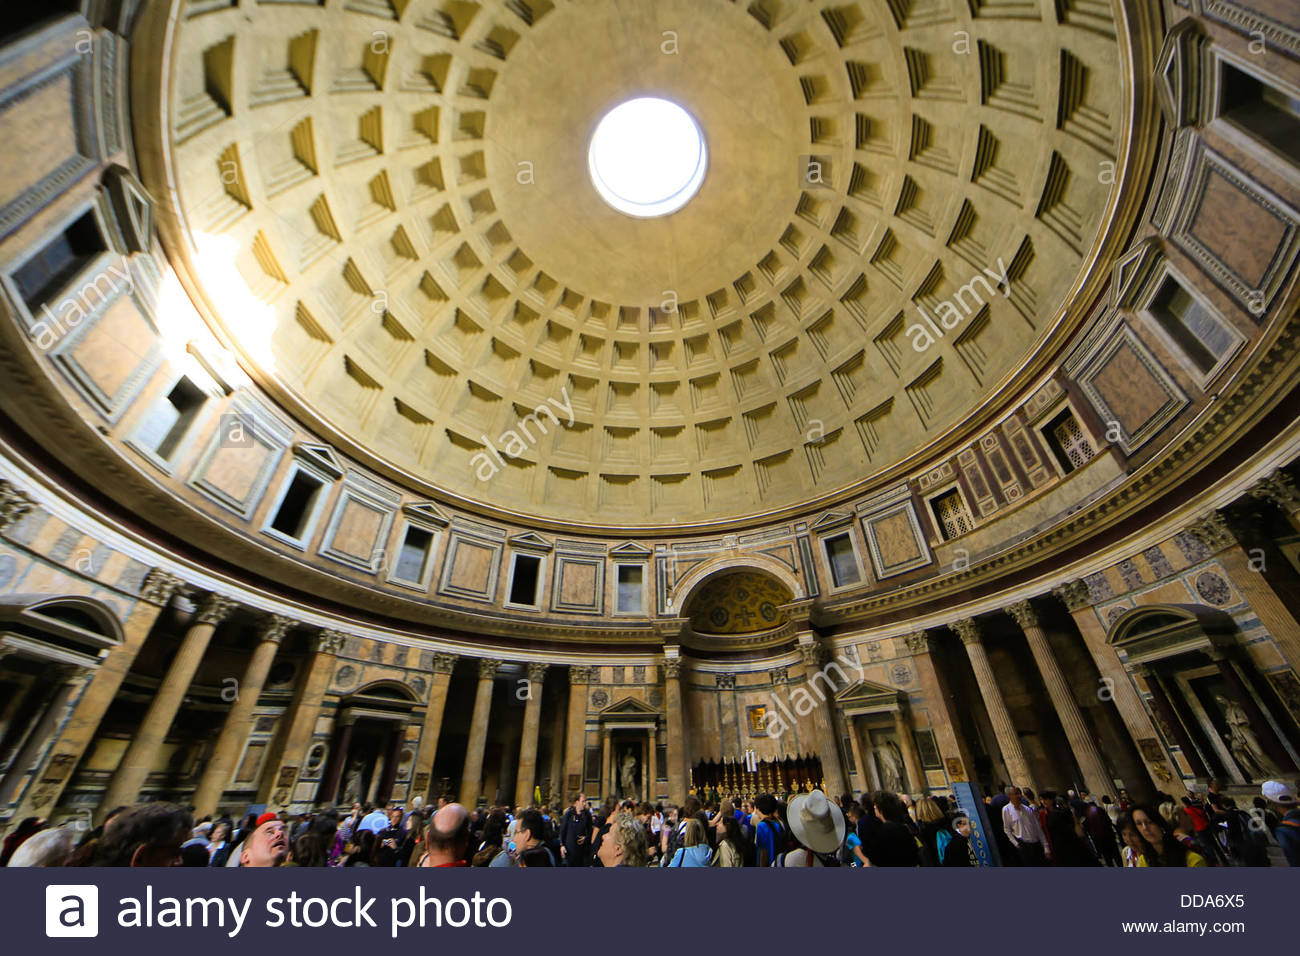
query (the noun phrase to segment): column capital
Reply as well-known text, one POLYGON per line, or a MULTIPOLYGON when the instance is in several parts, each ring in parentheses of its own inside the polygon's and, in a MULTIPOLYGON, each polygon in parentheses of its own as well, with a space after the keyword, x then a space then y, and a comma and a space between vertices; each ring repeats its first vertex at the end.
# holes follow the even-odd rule
POLYGON ((1091 606, 1092 600, 1090 591, 1085 581, 1081 579, 1060 584, 1052 589, 1053 595, 1072 613, 1091 606))
POLYGON ((680 678, 681 659, 677 657, 665 658, 662 663, 665 679, 670 679, 675 680, 680 678))
POLYGON ((967 618, 953 622, 948 625, 949 629, 959 638, 963 645, 978 644, 981 636, 979 626, 975 618, 967 618))
POLYGON ((1222 513, 1216 510, 1210 512, 1189 526, 1187 530, 1202 542, 1211 553, 1216 553, 1236 543, 1237 539, 1222 513))
POLYGON ((820 667, 826 659, 824 650, 821 645, 815 642, 801 644, 798 649, 805 665, 812 667, 820 667))
POLYGON ((433 673, 447 674, 451 674, 458 660, 458 656, 454 654, 441 652, 433 653, 432 668, 433 673))
POLYGON ((211 593, 204 599, 197 612, 195 620, 197 624, 219 625, 239 606, 237 601, 228 597, 215 593, 211 593))
POLYGON ((925 630, 919 630, 914 632, 904 635, 903 639, 906 647, 911 655, 916 655, 929 653, 930 649, 930 641, 928 634, 925 630))
POLYGON ((544 679, 550 665, 543 662, 530 662, 527 666, 527 677, 530 683, 541 683, 544 679))
POLYGON ((735 688, 735 675, 730 673, 723 674, 715 674, 715 685, 717 689, 721 690, 725 689, 730 690, 735 688))
POLYGON ((0 531, 4 530, 27 514, 35 504, 32 499, 7 480, 0 479, 0 531))
POLYGON ((1273 503, 1286 513, 1300 512, 1300 490, 1288 474, 1278 468, 1247 491, 1249 495, 1259 500, 1273 503))
POLYGON ((1037 613, 1029 600, 1024 600, 1006 607, 1007 612, 1024 631, 1032 627, 1039 628, 1040 624, 1037 613))
POLYGON ((159 568, 152 568, 147 573, 141 583, 139 590, 140 595, 143 600, 161 607, 166 605, 183 584, 181 579, 159 568))
POLYGON ((478 659, 478 676, 480 681, 493 679, 502 665, 502 661, 495 659, 478 659))
POLYGON ((318 634, 317 645, 317 653, 326 654, 336 656, 342 652, 349 635, 336 629, 324 629, 318 634))
POLYGON ((279 644, 287 633, 296 623, 294 619, 284 615, 272 614, 264 618, 260 623, 258 635, 260 641, 279 644))
POLYGON ((569 674, 570 685, 584 685, 590 683, 592 668, 585 666, 573 665, 568 668, 569 674))
POLYGON ((771 680, 774 685, 788 685, 789 681, 788 667, 781 667, 773 668, 770 672, 771 680))

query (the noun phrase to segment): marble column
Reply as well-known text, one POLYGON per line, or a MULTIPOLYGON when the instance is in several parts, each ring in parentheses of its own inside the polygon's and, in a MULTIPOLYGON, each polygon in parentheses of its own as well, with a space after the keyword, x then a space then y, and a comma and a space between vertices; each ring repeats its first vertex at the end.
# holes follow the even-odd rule
POLYGON ((140 598, 123 624, 123 643, 111 649, 93 673, 89 685, 76 701, 71 714, 58 739, 45 758, 43 771, 39 773, 36 786, 28 788, 11 818, 20 819, 30 816, 45 816, 57 802, 72 773, 96 734, 105 713, 116 696, 123 680, 160 615, 183 582, 178 578, 155 567, 146 574, 140 586, 140 598))
POLYGON ((336 721, 336 731, 328 763, 322 778, 322 784, 317 794, 317 802, 328 808, 338 805, 338 792, 343 772, 347 765, 355 723, 355 717, 349 716, 336 721))
POLYGON ((1008 613, 1021 627, 1083 778, 1083 786, 1093 794, 1104 794, 1112 789, 1112 780, 1097 743, 1086 724, 1081 710, 1043 630, 1036 612, 1029 601, 1022 601, 1008 608, 1008 613))
POLYGON ((305 671, 301 676, 289 706, 280 718, 259 784, 257 802, 267 804, 269 809, 282 809, 292 802, 302 763, 315 731, 317 721, 332 677, 337 656, 344 649, 348 635, 333 629, 320 631, 316 641, 316 648, 305 671))
POLYGON ((429 697, 414 765, 410 797, 421 796, 427 802, 431 802, 432 773, 436 757, 450 681, 458 659, 456 655, 445 653, 433 653, 429 697))
POLYGON ((395 724, 391 732, 385 757, 377 795, 377 800, 379 804, 387 803, 391 800, 401 755, 406 739, 406 723, 395 724))
POLYGON ((799 648, 803 661, 806 678, 804 688, 811 696, 815 704, 812 711, 816 750, 822 766, 822 779, 828 795, 832 797, 843 794, 846 788, 838 743, 835 737, 832 709, 834 705, 830 697, 831 692, 821 680, 813 684, 813 675, 818 673, 825 660, 825 652, 818 643, 803 643, 799 648))
POLYGON ((481 795, 483 763, 495 676, 501 664, 500 660, 480 659, 478 663, 478 679, 460 791, 460 803, 471 809, 477 806, 481 795))
MULTIPOLYGON (((1089 589, 1084 581, 1078 580, 1054 588, 1052 593, 1068 610, 1098 670, 1101 680, 1098 689, 1101 699, 1113 701, 1126 729, 1136 745, 1148 775, 1149 784, 1144 781, 1141 789, 1163 790, 1173 781, 1175 764, 1163 745, 1139 692, 1115 651, 1108 643, 1106 631, 1093 608, 1089 589)), ((1129 788, 1137 790, 1138 781, 1125 781, 1129 788)))
POLYGON ((743 747, 738 726, 736 711, 735 674, 714 674, 716 691, 720 710, 721 746, 720 758, 738 759, 743 747))
POLYGON ((1252 558, 1239 541, 1221 512, 1212 511, 1187 529, 1216 557, 1275 643, 1286 661, 1296 673, 1300 675, 1300 626, 1285 602, 1272 587, 1265 575, 1252 565, 1252 558))
POLYGON ((863 750, 861 738, 861 731, 858 718, 854 716, 846 716, 846 720, 851 750, 857 771, 859 786, 859 792, 880 789, 871 781, 866 755, 863 750))
POLYGON ((1195 777, 1204 779, 1212 776, 1186 728, 1171 702, 1160 678, 1151 668, 1139 666, 1134 669, 1136 674, 1146 682, 1154 711, 1167 732, 1179 747, 1195 777))
POLYGON ((681 685, 681 659, 677 655, 664 658, 663 666, 665 683, 666 751, 669 802, 680 805, 687 795, 684 719, 681 685))
POLYGON ((547 779, 549 783, 547 799, 549 803, 561 805, 567 795, 562 793, 564 768, 563 759, 566 730, 567 707, 557 698, 553 704, 553 727, 549 742, 550 767, 547 779))
POLYGON ((928 793, 928 782, 924 773, 915 739, 914 729, 909 709, 904 701, 900 701, 899 707, 894 711, 895 731, 899 741, 905 769, 914 796, 928 793))
POLYGON ((986 652, 981 642, 979 627, 975 619, 969 618, 948 625, 965 647, 969 658, 1010 779, 1007 783, 1020 787, 1030 787, 1037 790, 1030 773, 1017 733, 986 652))
POLYGON ((294 623, 293 619, 279 615, 272 615, 259 625, 258 640, 237 689, 237 694, 226 717, 213 752, 205 767, 192 799, 197 817, 216 813, 223 793, 229 783, 238 757, 246 741, 252 722, 253 714, 278 648, 284 636, 294 623))
POLYGON ((592 675, 591 668, 580 666, 569 666, 570 689, 566 719, 564 770, 564 778, 561 782, 561 793, 557 800, 562 806, 571 803, 574 795, 584 789, 585 730, 587 707, 587 687, 592 675))
POLYGON ((601 737, 602 759, 601 766, 601 778, 599 788, 599 795, 602 801, 611 796, 618 796, 611 779, 612 744, 610 727, 601 726, 601 737))
POLYGON ((34 719, 24 744, 10 763, 0 787, 0 805, 8 804, 17 795, 30 787, 25 785, 39 769, 44 750, 48 749, 67 715, 70 703, 83 688, 88 675, 81 667, 68 665, 55 665, 51 668, 49 682, 45 685, 51 695, 34 719))
POLYGON ((179 647, 172 658, 167 672, 109 784, 100 804, 102 813, 118 805, 136 803, 149 773, 156 768, 167 735, 217 627, 237 606, 233 600, 218 594, 210 594, 205 598, 179 647))
POLYGON ((534 795, 542 705, 543 684, 548 667, 546 663, 532 662, 527 665, 527 676, 529 696, 526 702, 518 761, 515 806, 531 806, 534 802, 534 795))
MULTIPOLYGON (((773 706, 769 708, 773 716, 781 715, 780 723, 783 729, 777 737, 777 759, 794 754, 801 749, 797 736, 797 721, 791 719, 788 723, 783 715, 789 714, 793 719, 792 703, 790 691, 790 678, 788 666, 774 668, 769 672, 772 683, 773 706)), ((772 726, 769 720, 768 727, 772 726)))
POLYGON ((916 667, 918 681, 921 686, 921 699, 924 701, 939 754, 944 763, 945 776, 952 782, 964 782, 969 780, 974 767, 974 762, 966 739, 958 729, 967 718, 954 710, 952 693, 946 675, 936 666, 930 636, 923 630, 904 635, 903 641, 916 667))
POLYGON ((657 796, 658 763, 657 746, 658 728, 647 731, 648 740, 646 755, 646 761, 643 776, 645 783, 644 789, 646 794, 645 799, 652 803, 656 802, 657 796))
MULTIPOLYGON (((1236 666, 1222 650, 1215 652, 1212 656, 1232 696, 1240 705, 1246 715, 1250 728, 1268 760, 1272 761, 1274 768, 1262 767, 1268 777, 1279 775, 1290 776, 1298 768, 1239 673, 1236 666)), ((1249 779, 1248 768, 1243 768, 1243 775, 1249 779)))

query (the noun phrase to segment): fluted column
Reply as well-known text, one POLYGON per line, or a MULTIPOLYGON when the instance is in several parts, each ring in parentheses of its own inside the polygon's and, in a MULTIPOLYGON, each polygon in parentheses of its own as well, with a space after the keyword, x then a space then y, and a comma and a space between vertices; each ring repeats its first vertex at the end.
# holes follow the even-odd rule
POLYGON ((478 680, 460 791, 460 803, 471 808, 477 806, 482 787, 482 772, 494 679, 501 662, 493 659, 480 659, 478 663, 478 680))
POLYGON ((652 803, 656 802, 657 794, 658 764, 657 744, 657 728, 647 731, 648 740, 646 758, 646 767, 644 776, 645 784, 645 800, 652 803))
POLYGON ((665 657, 663 664, 665 684, 666 739, 667 776, 670 802, 680 805, 687 795, 684 723, 680 677, 681 661, 679 657, 665 657))
POLYGON ((1163 748, 1158 734, 1139 692, 1113 648, 1107 643, 1106 632, 1093 608, 1090 593, 1085 582, 1078 580, 1053 588, 1053 595, 1062 602, 1071 615, 1098 670, 1102 681, 1099 691, 1104 699, 1113 700, 1120 717, 1139 750, 1153 791, 1165 788, 1174 778, 1174 764, 1163 748), (1168 767, 1161 758, 1169 758, 1168 767))
POLYGON ((310 663, 295 689, 290 705, 280 719, 259 785, 258 802, 267 804, 270 809, 280 809, 292 802, 303 759, 310 744, 338 655, 344 649, 348 634, 327 628, 319 633, 310 663))
POLYGON ((900 706, 894 711, 895 729, 898 737, 906 773, 912 785, 914 794, 928 794, 929 787, 922 767, 911 718, 910 711, 905 702, 900 702, 900 706))
POLYGON ((38 773, 36 785, 28 788, 11 818, 20 819, 30 816, 45 816, 57 802, 73 771, 97 732, 104 715, 117 694, 123 680, 160 615, 183 582, 178 578, 159 569, 153 569, 145 575, 140 587, 140 598, 123 625, 123 642, 111 650, 95 670, 89 685, 76 701, 71 714, 58 739, 45 758, 43 770, 38 773))
POLYGON ((858 774, 859 792, 878 789, 871 780, 866 755, 862 747, 861 734, 857 716, 846 716, 846 720, 852 754, 858 774))
POLYGON ((432 776, 451 677, 458 659, 456 655, 445 653, 434 653, 428 702, 413 772, 411 797, 420 796, 429 802, 432 776))
POLYGON ((377 803, 382 806, 391 800, 401 753, 406 739, 406 723, 400 723, 394 725, 389 738, 377 795, 377 803))
POLYGON ((1147 666, 1135 667, 1135 673, 1146 682, 1151 698, 1153 709, 1159 719, 1182 752, 1194 776, 1204 779, 1211 775, 1191 737, 1168 696, 1159 675, 1147 666))
POLYGON ((812 712, 816 749, 821 762, 824 785, 828 794, 834 796, 844 794, 846 787, 838 744, 835 738, 832 710, 833 704, 827 691, 823 692, 824 683, 819 681, 815 688, 812 682, 812 675, 819 671, 825 660, 824 650, 817 643, 803 643, 799 648, 803 661, 806 675, 805 688, 815 702, 812 712))
POLYGON ((106 811, 117 805, 136 803, 143 785, 158 761, 164 741, 217 627, 237 605, 235 601, 218 594, 210 594, 200 607, 146 713, 102 798, 101 810, 106 811))
POLYGON ((721 747, 720 758, 738 759, 743 746, 740 736, 736 712, 735 674, 714 674, 716 691, 719 696, 721 716, 720 726, 721 732, 721 747))
POLYGON ((562 794, 564 787, 564 743, 566 735, 567 708, 557 699, 553 707, 553 727, 550 739, 550 766, 547 779, 550 785, 548 789, 548 802, 563 805, 567 794, 562 794))
POLYGON ((620 796, 613 785, 611 780, 612 744, 610 727, 602 726, 600 731, 601 735, 601 778, 599 786, 599 797, 604 800, 612 796, 620 796))
POLYGON ((317 802, 323 804, 326 808, 336 806, 338 802, 338 793, 343 771, 347 765, 355 723, 355 717, 350 715, 336 720, 334 743, 322 779, 322 783, 317 793, 317 802))
POLYGON ((532 805, 537 764, 538 744, 541 717, 543 684, 548 667, 545 663, 533 662, 527 666, 529 696, 526 702, 518 762, 515 807, 532 805))
POLYGON ((965 647, 969 658, 1008 773, 1012 779, 1007 783, 1022 787, 1028 786, 1036 789, 1014 725, 981 640, 978 623, 969 617, 948 626, 957 635, 965 647))
POLYGON ((1111 778, 1096 741, 1087 727, 1080 708, 1071 691, 1069 684, 1056 659, 1035 611, 1029 601, 1022 601, 1008 608, 1008 612, 1023 631, 1030 649, 1083 777, 1083 784, 1091 793, 1107 793, 1112 787, 1111 778))
POLYGON ((1188 528, 1220 562, 1230 578, 1246 600, 1293 670, 1300 674, 1300 626, 1285 602, 1272 587, 1265 575, 1252 565, 1252 559, 1239 541, 1222 514, 1216 511, 1212 511, 1188 528))
POLYGON ((564 770, 564 779, 560 782, 561 794, 557 799, 560 804, 569 803, 574 795, 584 787, 585 729, 587 706, 587 685, 591 677, 591 669, 583 666, 569 666, 570 685, 566 724, 564 770))
POLYGON ((280 615, 272 615, 260 625, 258 641, 237 690, 237 695, 225 720, 212 755, 204 769, 193 799, 197 817, 215 813, 222 795, 230 780, 236 761, 247 738, 253 714, 278 648, 284 636, 294 623, 293 619, 280 615))
POLYGON ((947 677, 937 666, 933 658, 931 639, 927 631, 921 630, 904 635, 903 642, 916 667, 917 678, 930 720, 930 726, 940 756, 944 763, 945 776, 952 782, 963 782, 969 780, 974 767, 974 761, 965 738, 957 730, 967 718, 953 709, 952 696, 947 677))

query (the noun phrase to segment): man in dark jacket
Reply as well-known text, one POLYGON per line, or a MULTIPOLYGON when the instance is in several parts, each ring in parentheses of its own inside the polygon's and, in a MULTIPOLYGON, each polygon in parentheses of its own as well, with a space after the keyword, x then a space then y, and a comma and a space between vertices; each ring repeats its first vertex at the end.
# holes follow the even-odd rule
POLYGON ((592 816, 585 794, 579 793, 574 796, 571 807, 565 811, 560 829, 560 842, 564 865, 571 867, 584 867, 589 865, 593 824, 592 816))

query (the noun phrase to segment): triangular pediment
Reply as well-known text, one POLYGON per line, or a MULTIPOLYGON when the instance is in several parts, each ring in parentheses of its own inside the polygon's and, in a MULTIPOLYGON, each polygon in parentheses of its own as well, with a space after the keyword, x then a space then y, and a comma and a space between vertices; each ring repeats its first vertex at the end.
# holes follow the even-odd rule
POLYGON ((598 713, 602 718, 616 716, 628 717, 657 716, 660 712, 636 698, 626 697, 610 705, 598 713))
POLYGON ((822 532, 829 531, 847 524, 852 520, 852 514, 838 511, 828 511, 819 518, 812 524, 811 529, 816 532, 822 532))
POLYGON ((609 552, 613 557, 647 559, 652 555, 652 550, 635 542, 626 542, 614 548, 609 552))
POLYGON ((836 702, 842 705, 866 705, 897 704, 899 700, 899 691, 886 685, 864 680, 850 685, 835 695, 836 702))
POLYGON ((344 468, 333 449, 326 445, 318 443, 298 442, 293 447, 294 455, 312 464, 332 477, 336 479, 342 476, 344 468))
POLYGON ((449 523, 449 519, 441 509, 431 502, 419 502, 417 503, 409 503, 403 506, 403 512, 409 519, 428 524, 444 527, 449 523))
POLYGON ((154 223, 152 199, 140 181, 125 167, 114 165, 105 172, 104 180, 123 240, 129 252, 136 253, 148 252, 151 247, 154 223))
POLYGON ((517 549, 540 551, 549 551, 553 549, 553 544, 534 532, 523 532, 508 539, 510 545, 517 549))

